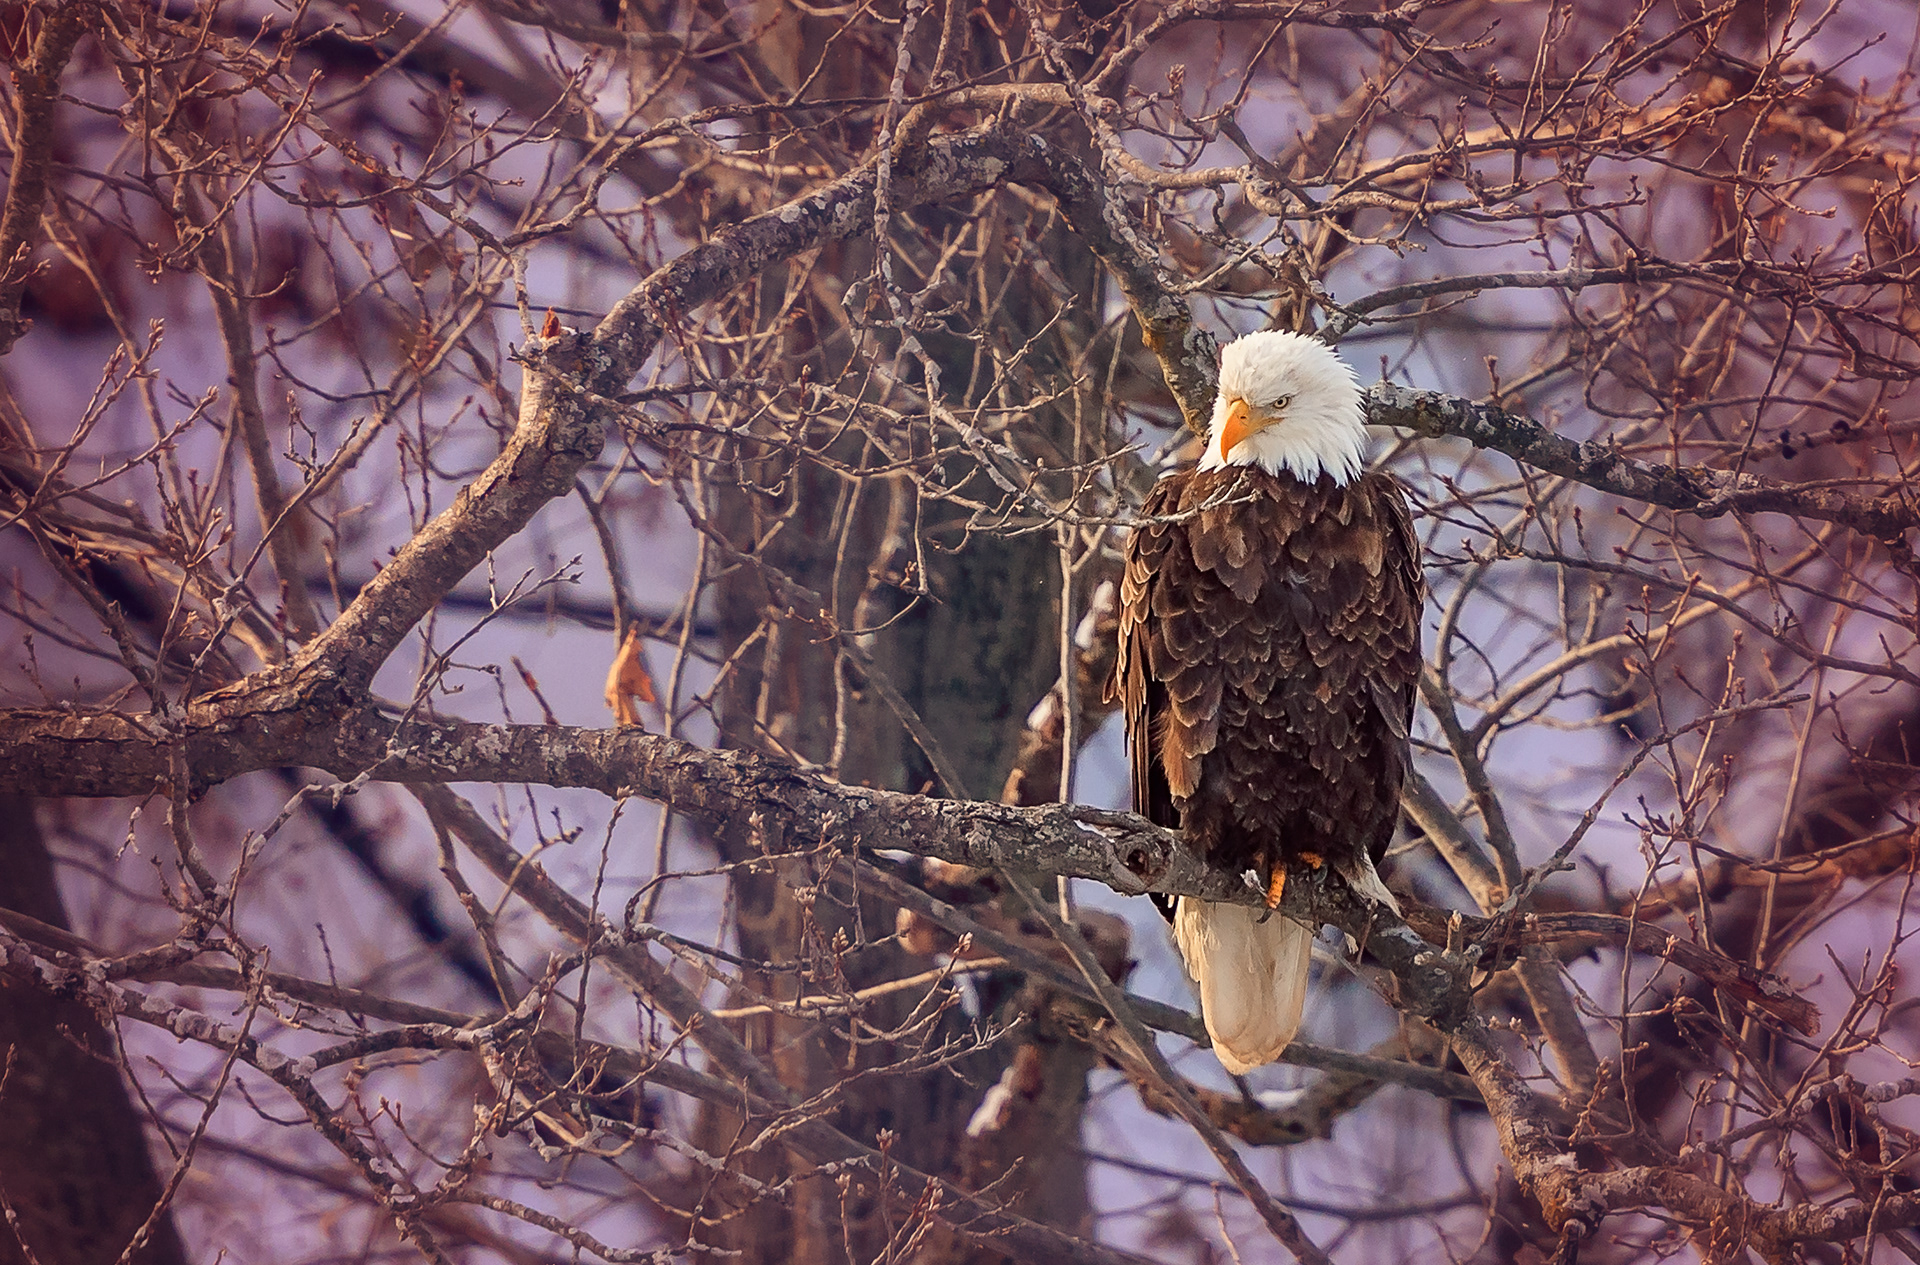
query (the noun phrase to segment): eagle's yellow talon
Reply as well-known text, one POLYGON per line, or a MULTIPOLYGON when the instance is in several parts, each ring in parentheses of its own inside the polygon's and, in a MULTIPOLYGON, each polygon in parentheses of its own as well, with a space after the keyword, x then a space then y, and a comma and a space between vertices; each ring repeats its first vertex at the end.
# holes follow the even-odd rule
POLYGON ((1282 901, 1287 881, 1287 875, 1284 868, 1276 867, 1273 871, 1268 884, 1265 896, 1265 903, 1268 910, 1276 909, 1282 901))
POLYGON ((1325 863, 1323 857, 1317 853, 1309 851, 1298 854, 1298 859, 1310 868, 1318 870, 1323 867, 1325 863))

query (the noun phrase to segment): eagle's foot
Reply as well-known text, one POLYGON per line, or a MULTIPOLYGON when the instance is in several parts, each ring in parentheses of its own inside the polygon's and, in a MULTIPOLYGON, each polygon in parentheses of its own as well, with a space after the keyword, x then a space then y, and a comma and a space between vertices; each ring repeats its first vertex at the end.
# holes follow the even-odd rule
POLYGON ((1275 867, 1266 886, 1264 899, 1268 912, 1277 909, 1283 898, 1287 882, 1287 873, 1284 867, 1275 867))
POLYGON ((1297 859, 1310 868, 1317 870, 1323 868, 1325 864, 1324 858, 1316 852, 1308 851, 1297 854, 1297 859))

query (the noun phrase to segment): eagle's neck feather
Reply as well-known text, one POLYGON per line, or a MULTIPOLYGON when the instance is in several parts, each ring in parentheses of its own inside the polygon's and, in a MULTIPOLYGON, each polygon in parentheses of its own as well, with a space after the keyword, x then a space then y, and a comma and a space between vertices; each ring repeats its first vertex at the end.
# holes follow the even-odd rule
POLYGON ((1209 437, 1208 447, 1197 465, 1200 470, 1219 470, 1235 465, 1252 465, 1276 476, 1290 475, 1308 485, 1317 482, 1324 473, 1342 487, 1362 474, 1367 435, 1364 426, 1344 418, 1289 417, 1284 423, 1263 429, 1236 446, 1231 454, 1221 453, 1218 428, 1209 437))

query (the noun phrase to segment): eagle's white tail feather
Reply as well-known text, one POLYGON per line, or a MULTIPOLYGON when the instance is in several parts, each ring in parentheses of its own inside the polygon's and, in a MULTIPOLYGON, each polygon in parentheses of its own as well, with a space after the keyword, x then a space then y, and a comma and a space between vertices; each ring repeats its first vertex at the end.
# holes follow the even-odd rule
POLYGON ((1377 905, 1384 904, 1397 915, 1401 913, 1397 900, 1381 879, 1370 856, 1363 850, 1357 860, 1349 866, 1338 867, 1342 876, 1355 893, 1377 905))
POLYGON ((1249 906, 1210 903, 1182 896, 1177 903, 1173 930, 1188 973, 1199 986, 1203 1017, 1217 1056, 1229 1072, 1239 1074, 1278 1058, 1299 1028, 1308 981, 1313 930, 1277 913, 1261 921, 1264 911, 1249 906))

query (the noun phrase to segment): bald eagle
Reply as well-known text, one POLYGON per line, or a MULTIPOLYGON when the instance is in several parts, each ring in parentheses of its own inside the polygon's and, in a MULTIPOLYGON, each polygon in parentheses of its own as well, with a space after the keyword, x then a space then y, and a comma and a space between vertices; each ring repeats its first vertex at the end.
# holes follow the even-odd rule
POLYGON ((1333 350, 1316 340, 1284 331, 1245 335, 1224 348, 1208 445, 1196 468, 1163 477, 1148 497, 1129 539, 1121 591, 1115 688, 1127 722, 1135 809, 1160 825, 1180 829, 1195 855, 1263 891, 1269 909, 1180 898, 1168 914, 1218 1058, 1234 1074, 1277 1059, 1299 1027, 1314 930, 1271 911, 1280 902, 1288 867, 1330 865, 1360 896, 1398 909, 1375 870, 1396 825, 1420 655, 1420 619, 1424 598, 1419 548, 1402 491, 1388 475, 1364 472, 1365 414, 1355 375, 1333 350))

